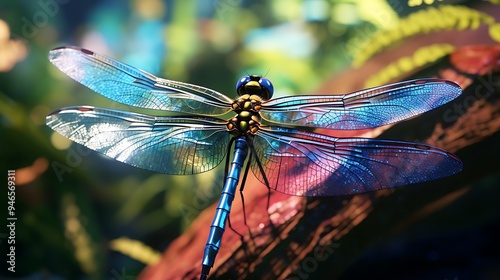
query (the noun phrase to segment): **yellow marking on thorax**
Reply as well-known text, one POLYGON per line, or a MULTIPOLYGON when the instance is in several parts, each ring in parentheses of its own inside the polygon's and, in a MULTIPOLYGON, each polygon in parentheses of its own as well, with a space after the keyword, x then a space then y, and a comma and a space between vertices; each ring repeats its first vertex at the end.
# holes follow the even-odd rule
POLYGON ((259 111, 261 108, 262 99, 257 95, 253 95, 245 94, 236 99, 232 105, 232 109, 237 115, 232 118, 228 120, 227 127, 228 131, 232 133, 237 135, 248 134, 255 134, 258 132, 261 121, 261 117, 259 111))

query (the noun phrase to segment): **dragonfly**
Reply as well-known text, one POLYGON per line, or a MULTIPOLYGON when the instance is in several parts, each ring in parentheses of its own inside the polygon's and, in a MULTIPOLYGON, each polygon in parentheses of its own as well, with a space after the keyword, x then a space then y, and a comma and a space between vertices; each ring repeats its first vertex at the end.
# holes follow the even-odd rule
POLYGON ((215 168, 226 158, 225 178, 222 191, 203 253, 200 279, 207 279, 218 252, 236 191, 242 177, 240 193, 249 170, 270 190, 292 195, 309 197, 350 195, 432 180, 452 175, 462 170, 462 163, 458 156, 442 149, 425 144, 401 141, 364 138, 339 138, 313 132, 304 128, 319 128, 335 130, 356 130, 373 128, 401 121, 419 115, 449 102, 461 94, 461 87, 452 81, 435 78, 420 79, 396 83, 339 95, 304 95, 273 98, 274 87, 269 79, 255 75, 244 76, 236 82, 235 100, 215 90, 196 85, 161 78, 111 58, 80 47, 60 47, 49 51, 49 60, 66 75, 92 90, 118 103, 141 108, 186 113, 175 116, 162 116, 88 106, 75 106, 58 109, 47 116, 46 122, 49 127, 73 141, 121 162, 150 171, 174 175, 190 175, 208 171, 215 168), (217 116, 231 114, 226 120, 217 116))

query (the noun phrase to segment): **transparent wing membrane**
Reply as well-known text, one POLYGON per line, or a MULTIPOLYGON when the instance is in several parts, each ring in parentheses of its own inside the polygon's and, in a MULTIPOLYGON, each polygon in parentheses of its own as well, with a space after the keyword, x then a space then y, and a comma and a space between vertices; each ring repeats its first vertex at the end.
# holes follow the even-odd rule
POLYGON ((47 116, 47 125, 57 132, 71 140, 119 161, 141 168, 160 173, 182 175, 194 174, 210 170, 217 166, 225 156, 230 135, 226 132, 225 122, 216 119, 189 117, 157 117, 121 111, 89 107, 69 107, 58 110, 47 116))
MULTIPOLYGON (((280 127, 267 127, 263 127, 253 142, 257 156, 261 162, 271 188, 282 193, 305 196, 329 196, 353 194, 416 183, 448 176, 459 172, 462 167, 462 163, 458 157, 441 149, 424 144, 374 139, 352 138, 337 138, 280 127)), ((251 168, 259 180, 264 183, 263 177, 256 163, 251 168)))
MULTIPOLYGON (((127 112, 89 107, 72 107, 58 110, 47 117, 47 123, 51 128, 74 141, 122 162, 153 171, 168 174, 194 174, 210 170, 219 164, 225 156, 231 135, 226 129, 226 121, 208 117, 231 112, 233 100, 214 90, 190 84, 158 78, 151 74, 115 60, 78 47, 62 47, 49 52, 49 60, 63 72, 82 84, 110 99, 127 105, 150 109, 174 111, 202 115, 197 117, 158 117, 127 112)), ((263 171, 269 181, 270 187, 280 192, 296 195, 316 196, 353 194, 420 182, 448 176, 461 170, 462 163, 456 156, 438 148, 422 144, 372 139, 348 138, 336 138, 289 128, 274 126, 261 126, 257 134, 251 137, 259 161, 252 161, 252 170, 264 184, 263 171), (262 162, 262 172, 256 163, 262 162)), ((390 124, 416 116, 449 102, 461 94, 461 89, 457 84, 443 79, 419 79, 367 89, 343 95, 305 96, 284 97, 263 101, 260 112, 263 119, 288 126, 305 126, 334 129, 365 129, 390 124)), ((242 90, 256 90, 250 86, 242 90)))
POLYGON ((438 107, 452 100, 460 95, 461 89, 457 84, 443 79, 421 79, 393 84, 359 91, 344 95, 306 96, 295 96, 276 98, 264 103, 261 112, 263 118, 272 122, 290 125, 326 128, 340 130, 348 130, 372 128, 393 123, 413 117, 438 107))
POLYGON ((102 95, 114 101, 131 106, 152 109, 182 112, 207 115, 211 116, 224 114, 231 111, 231 99, 222 94, 210 89, 185 83, 158 78, 151 74, 115 60, 88 50, 76 47, 64 47, 51 50, 49 54, 49 60, 63 72, 75 80, 102 95))

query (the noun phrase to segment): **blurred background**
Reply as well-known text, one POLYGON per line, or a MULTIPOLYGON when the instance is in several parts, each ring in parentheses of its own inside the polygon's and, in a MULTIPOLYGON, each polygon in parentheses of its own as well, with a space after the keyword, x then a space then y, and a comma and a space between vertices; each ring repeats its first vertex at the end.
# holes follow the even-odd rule
MULTIPOLYGON (((273 81, 277 96, 315 93, 340 93, 399 80, 450 54, 459 46, 472 43, 458 36, 411 50, 402 50, 401 57, 370 63, 370 59, 389 47, 399 46, 399 42, 440 31, 479 33, 480 43, 500 41, 497 1, 430 1, 282 0, 260 1, 238 0, 202 0, 166 1, 157 0, 103 1, 47 0, 33 1, 23 0, 15 1, 3 0, 0 7, 0 171, 16 170, 15 214, 16 272, 0 271, 4 277, 30 279, 134 279, 147 264, 157 262, 163 250, 190 225, 202 210, 217 200, 222 177, 221 169, 194 176, 169 176, 151 173, 116 162, 62 138, 45 126, 45 116, 58 108, 76 105, 89 105, 108 108, 125 108, 100 96, 70 79, 48 62, 47 53, 52 48, 67 45, 76 45, 107 55, 162 77, 205 86, 234 97, 236 80, 247 73, 263 75, 273 81)), ((8 230, 0 230, 2 258, 6 257, 8 230)), ((7 212, 7 196, 2 194, 2 208, 7 212)), ((498 213, 487 220, 498 226, 498 213)), ((498 186, 497 176, 487 183, 498 186)))

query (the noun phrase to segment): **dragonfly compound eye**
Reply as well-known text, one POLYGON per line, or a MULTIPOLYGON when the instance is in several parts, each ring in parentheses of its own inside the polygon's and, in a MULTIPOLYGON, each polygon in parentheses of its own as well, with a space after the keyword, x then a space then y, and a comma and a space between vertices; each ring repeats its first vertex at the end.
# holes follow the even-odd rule
POLYGON ((263 93, 262 98, 265 100, 267 100, 271 99, 273 95, 274 89, 273 85, 269 79, 265 78, 261 78, 259 81, 259 83, 263 90, 263 93))
POLYGON ((245 89, 245 85, 251 80, 250 76, 243 76, 243 77, 239 79, 236 85, 236 90, 239 96, 246 94, 245 89))
POLYGON ((263 78, 257 75, 253 75, 249 76, 245 76, 239 79, 236 86, 236 89, 239 96, 242 96, 246 94, 260 96, 262 99, 267 100, 271 99, 273 94, 274 88, 272 84, 269 79, 263 78))

